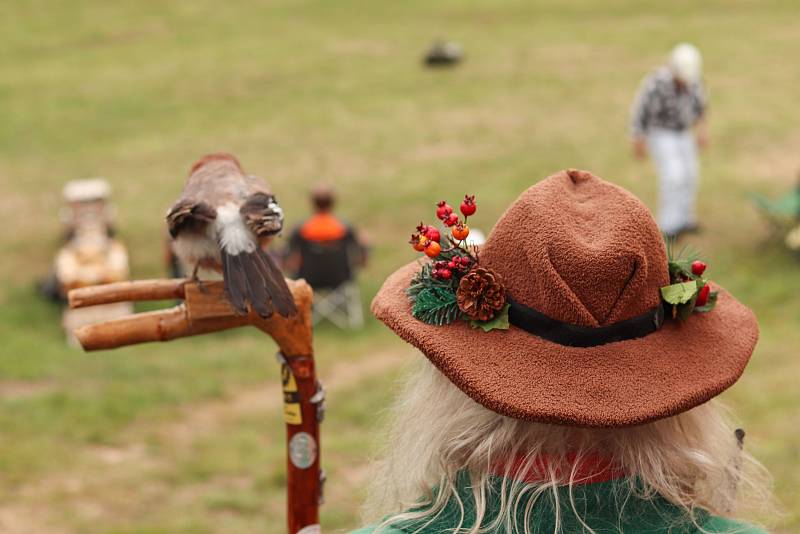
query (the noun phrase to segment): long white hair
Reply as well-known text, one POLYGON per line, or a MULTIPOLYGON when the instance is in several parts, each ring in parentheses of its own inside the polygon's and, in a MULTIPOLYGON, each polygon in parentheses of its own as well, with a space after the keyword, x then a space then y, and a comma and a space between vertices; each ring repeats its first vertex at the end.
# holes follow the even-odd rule
MULTIPOLYGON (((591 429, 533 423, 505 417, 486 409, 461 392, 424 357, 408 378, 393 410, 383 454, 372 477, 364 515, 366 521, 380 523, 378 530, 412 519, 417 524, 433 521, 451 499, 456 499, 462 517, 451 533, 476 534, 502 528, 508 532, 532 533, 528 518, 539 497, 548 493, 557 497, 557 488, 567 486, 571 491, 582 458, 603 456, 625 471, 631 493, 648 500, 659 495, 683 510, 689 520, 696 522, 696 513, 701 510, 730 517, 738 512, 738 505, 745 502, 763 511, 763 504, 769 502, 768 475, 761 465, 741 448, 722 406, 714 400, 680 415, 636 427, 616 429, 591 429), (462 527, 466 520, 463 503, 455 487, 459 471, 468 473, 474 505, 474 526, 462 527), (507 465, 504 475, 513 482, 502 492, 491 494, 490 479, 496 465, 507 465), (523 473, 529 473, 545 455, 554 465, 548 466, 544 482, 525 482, 523 473), (500 513, 488 518, 488 499, 499 499, 500 513), (520 526, 516 519, 521 511, 526 519, 520 526), (508 463, 509 458, 522 458, 522 462, 508 463)), ((553 499, 557 519, 554 532, 560 532, 561 510, 558 498, 553 499)), ((573 501, 569 503, 575 516, 582 521, 573 501)), ((587 523, 582 525, 588 533, 594 532, 587 523)))

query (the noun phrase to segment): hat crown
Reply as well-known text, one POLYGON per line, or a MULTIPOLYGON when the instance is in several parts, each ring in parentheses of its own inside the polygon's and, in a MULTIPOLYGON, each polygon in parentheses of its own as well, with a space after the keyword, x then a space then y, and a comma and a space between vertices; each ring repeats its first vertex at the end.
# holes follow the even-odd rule
POLYGON ((502 274, 509 295, 515 300, 561 322, 592 327, 608 325, 644 314, 660 304, 660 287, 669 284, 666 253, 662 236, 650 212, 640 200, 623 189, 584 171, 568 170, 547 178, 524 192, 499 220, 480 253, 480 263, 502 274))

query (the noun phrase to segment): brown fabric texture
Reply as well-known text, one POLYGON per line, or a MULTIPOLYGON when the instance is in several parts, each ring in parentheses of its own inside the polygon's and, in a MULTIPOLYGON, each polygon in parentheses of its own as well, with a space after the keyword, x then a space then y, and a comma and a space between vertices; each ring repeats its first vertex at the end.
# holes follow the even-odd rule
MULTIPOLYGON (((441 327, 426 324, 414 318, 405 291, 420 265, 415 261, 389 276, 373 302, 373 313, 403 339, 421 350, 454 384, 479 403, 505 416, 541 422, 598 427, 633 426, 673 415, 703 403, 733 384, 743 372, 758 339, 757 322, 753 313, 722 288, 714 311, 694 314, 684 323, 668 320, 661 329, 646 337, 587 348, 569 347, 550 342, 515 327, 505 331, 477 331, 462 321, 441 327)), ((499 220, 479 254, 480 264, 500 273, 509 293, 515 300, 560 321, 587 326, 602 326, 637 316, 660 304, 659 288, 669 283, 665 248, 658 228, 647 208, 633 195, 584 171, 570 170, 551 176, 523 193, 499 220)))

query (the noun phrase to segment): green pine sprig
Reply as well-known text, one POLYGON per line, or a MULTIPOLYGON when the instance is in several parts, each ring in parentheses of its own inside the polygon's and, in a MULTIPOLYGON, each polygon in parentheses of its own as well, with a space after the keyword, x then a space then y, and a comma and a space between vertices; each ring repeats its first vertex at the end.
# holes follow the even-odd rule
POLYGON ((412 313, 414 317, 428 324, 440 326, 452 323, 461 317, 462 313, 458 306, 455 293, 439 287, 422 289, 416 296, 412 309, 412 313))
POLYGON ((691 264, 700 258, 700 254, 697 249, 689 245, 684 245, 681 249, 676 252, 677 245, 675 236, 665 236, 666 248, 670 278, 672 282, 676 282, 681 281, 682 277, 692 278, 696 276, 691 272, 691 264))
POLYGON ((457 304, 456 292, 459 282, 454 278, 450 280, 442 280, 434 278, 431 273, 433 266, 429 263, 425 263, 412 281, 406 292, 412 303, 412 316, 426 323, 439 326, 452 323, 461 317, 462 313, 457 304))

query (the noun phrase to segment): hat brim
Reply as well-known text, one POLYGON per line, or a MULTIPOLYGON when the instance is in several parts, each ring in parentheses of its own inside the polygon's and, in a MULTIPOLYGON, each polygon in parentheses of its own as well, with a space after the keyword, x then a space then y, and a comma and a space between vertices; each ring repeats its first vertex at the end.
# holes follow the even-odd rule
POLYGON ((513 326, 508 330, 481 331, 461 320, 446 326, 429 325, 413 317, 406 289, 420 265, 414 262, 398 270, 387 279, 372 303, 373 313, 400 337, 423 352, 435 366, 472 399, 493 411, 509 417, 547 423, 592 427, 620 427, 642 424, 683 412, 705 402, 731 386, 744 371, 758 339, 758 325, 753 313, 722 288, 714 286, 720 292, 713 312, 695 314, 685 322, 669 320, 657 331, 645 337, 586 348, 568 347, 545 340, 513 326))

